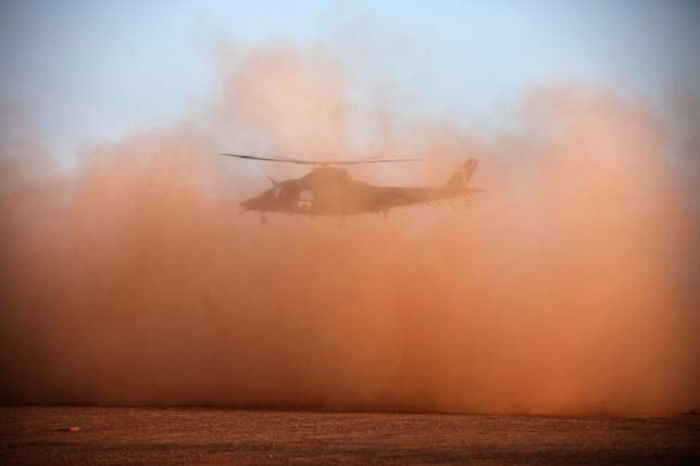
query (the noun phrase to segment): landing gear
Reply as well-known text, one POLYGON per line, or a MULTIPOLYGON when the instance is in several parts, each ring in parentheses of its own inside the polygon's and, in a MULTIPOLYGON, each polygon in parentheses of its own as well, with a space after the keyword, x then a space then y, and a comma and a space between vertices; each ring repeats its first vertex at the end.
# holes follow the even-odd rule
POLYGON ((260 219, 261 224, 263 225, 267 224, 268 221, 266 216, 267 215, 263 214, 260 219))

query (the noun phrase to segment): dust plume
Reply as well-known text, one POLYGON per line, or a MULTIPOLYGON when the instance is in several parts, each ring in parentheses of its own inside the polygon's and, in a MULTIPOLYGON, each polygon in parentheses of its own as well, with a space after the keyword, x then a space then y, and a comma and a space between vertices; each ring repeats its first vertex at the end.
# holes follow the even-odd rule
MULTIPOLYGON (((652 108, 607 90, 575 86, 545 86, 522 99, 520 132, 478 135, 442 121, 419 120, 394 124, 390 139, 377 122, 399 117, 400 109, 379 109, 357 98, 341 64, 322 50, 304 51, 280 46, 220 52, 221 85, 207 122, 183 121, 163 129, 147 129, 120 142, 96 143, 81 150, 71 173, 37 173, 52 163, 44 153, 39 164, 23 164, 3 175, 2 214, 2 401, 10 403, 203 404, 246 406, 307 406, 329 409, 395 409, 463 412, 563 413, 641 415, 676 413, 700 405, 697 297, 686 283, 697 280, 697 227, 688 192, 664 158, 672 136, 652 108), (351 218, 339 229, 334 220, 277 216, 264 228, 254 216, 238 215, 237 201, 264 187, 267 172, 279 177, 303 175, 296 167, 257 167, 215 156, 223 147, 258 153, 315 158, 348 158, 380 146, 386 155, 417 155, 428 160, 373 181, 403 177, 416 183, 440 186, 467 156, 482 159, 473 184, 488 189, 467 214, 461 206, 430 206, 396 210, 386 222, 376 215, 351 218)), ((28 136, 20 142, 2 135, 3 164, 18 152, 37 154, 41 141, 28 136)))

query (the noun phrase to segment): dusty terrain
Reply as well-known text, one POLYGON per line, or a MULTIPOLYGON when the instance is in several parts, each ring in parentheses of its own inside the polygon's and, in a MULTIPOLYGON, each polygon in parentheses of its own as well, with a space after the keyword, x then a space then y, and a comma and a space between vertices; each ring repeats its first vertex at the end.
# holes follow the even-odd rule
POLYGON ((514 416, 296 412, 187 408, 16 407, 4 407, 0 409, 2 463, 7 464, 204 464, 411 463, 426 464, 700 464, 700 416, 640 419, 584 418, 514 416))

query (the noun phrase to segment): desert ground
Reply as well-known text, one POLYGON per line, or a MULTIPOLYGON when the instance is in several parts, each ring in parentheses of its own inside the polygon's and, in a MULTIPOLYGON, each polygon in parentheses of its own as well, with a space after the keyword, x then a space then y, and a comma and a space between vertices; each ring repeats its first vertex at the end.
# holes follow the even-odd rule
POLYGON ((700 416, 687 415, 662 418, 546 417, 533 416, 348 413, 192 408, 33 407, 1 407, 1 463, 34 465, 69 464, 103 465, 120 464, 327 464, 331 463, 384 464, 538 464, 674 464, 700 464, 700 416))

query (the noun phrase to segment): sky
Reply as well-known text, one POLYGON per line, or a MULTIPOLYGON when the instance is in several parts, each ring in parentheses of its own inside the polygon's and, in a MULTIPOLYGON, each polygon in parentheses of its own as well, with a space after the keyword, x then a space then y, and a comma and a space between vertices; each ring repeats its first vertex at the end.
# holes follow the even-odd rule
POLYGON ((217 84, 215 76, 216 45, 224 40, 249 46, 280 42, 305 47, 329 46, 349 67, 389 76, 422 112, 431 116, 445 117, 464 126, 498 126, 521 96, 536 87, 555 82, 571 82, 611 88, 651 103, 663 103, 675 94, 690 91, 700 95, 700 27, 700 2, 632 0, 583 2, 558 0, 409 2, 405 1, 320 1, 290 2, 270 0, 251 2, 208 0, 198 2, 176 1, 95 2, 79 0, 52 2, 30 1, 3 2, 0 8, 0 103, 24 107, 52 152, 66 158, 83 145, 102 140, 117 140, 140 128, 168 124, 208 102, 217 84))

